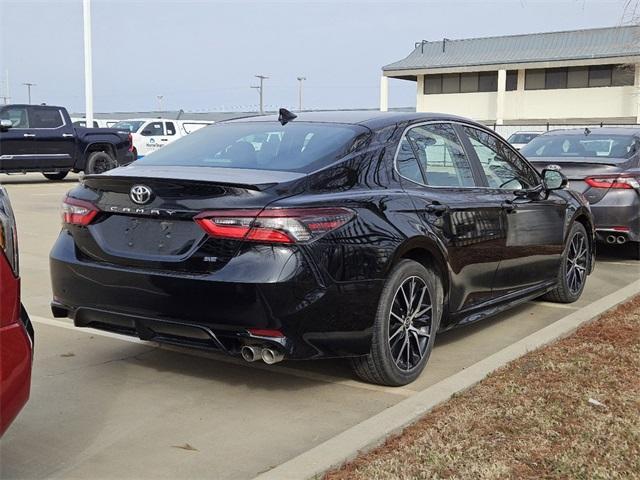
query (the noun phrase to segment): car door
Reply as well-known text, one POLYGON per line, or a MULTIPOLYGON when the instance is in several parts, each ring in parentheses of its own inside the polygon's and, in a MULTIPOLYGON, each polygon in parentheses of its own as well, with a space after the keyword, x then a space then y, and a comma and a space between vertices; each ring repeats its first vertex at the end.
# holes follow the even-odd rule
POLYGON ((442 241, 447 252, 450 268, 451 285, 449 299, 449 311, 454 312, 470 309, 491 300, 494 276, 501 259, 500 255, 505 239, 501 202, 481 187, 481 176, 469 160, 453 124, 444 122, 431 122, 413 126, 407 130, 400 143, 396 159, 396 167, 402 178, 403 189, 411 196, 418 216, 425 227, 433 232, 442 241))
POLYGON ((29 106, 28 111, 30 131, 35 136, 30 138, 34 145, 35 160, 37 168, 45 170, 49 168, 72 168, 74 161, 75 145, 75 131, 73 125, 67 122, 61 110, 57 107, 39 106, 29 106))
POLYGON ((10 106, 0 109, 0 119, 10 120, 13 126, 5 131, 0 132, 0 171, 14 171, 23 168, 29 168, 33 161, 33 156, 35 152, 35 144, 28 140, 36 136, 29 128, 29 119, 26 106, 10 106))
POLYGON ((140 134, 143 140, 141 147, 138 152, 138 156, 145 156, 160 148, 169 141, 165 135, 164 122, 157 120, 148 122, 141 130, 140 134))
POLYGON ((529 288, 533 289, 556 280, 563 247, 564 225, 567 203, 561 196, 550 194, 541 188, 541 179, 533 167, 501 138, 486 130, 463 125, 460 129, 466 137, 466 141, 471 155, 480 167, 488 193, 501 200, 506 228, 506 239, 501 253, 502 259, 498 268, 494 284, 494 295, 499 297, 529 288))

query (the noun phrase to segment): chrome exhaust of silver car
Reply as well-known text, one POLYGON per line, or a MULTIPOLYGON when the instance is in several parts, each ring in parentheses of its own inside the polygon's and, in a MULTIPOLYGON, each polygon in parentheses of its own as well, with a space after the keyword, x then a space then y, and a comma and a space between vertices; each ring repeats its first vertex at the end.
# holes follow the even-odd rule
POLYGON ((626 237, 621 235, 622 236, 618 236, 616 240, 618 244, 623 244, 627 241, 626 237))
POLYGON ((271 365, 279 362, 284 359, 284 355, 282 352, 269 348, 264 348, 261 353, 263 361, 267 364, 271 365))
POLYGON ((616 243, 616 237, 613 235, 608 235, 606 238, 607 243, 610 244, 616 243))
POLYGON ((241 350, 241 354, 243 359, 248 362, 260 361, 263 357, 263 348, 259 346, 251 345, 244 345, 241 350))

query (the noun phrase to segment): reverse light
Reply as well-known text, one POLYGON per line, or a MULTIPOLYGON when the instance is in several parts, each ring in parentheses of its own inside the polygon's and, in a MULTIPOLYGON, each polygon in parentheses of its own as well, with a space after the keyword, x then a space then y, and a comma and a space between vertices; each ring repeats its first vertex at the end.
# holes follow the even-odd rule
POLYGON ((596 188, 619 189, 640 189, 640 183, 637 178, 631 175, 622 174, 620 175, 608 175, 589 177, 584 180, 590 186, 596 188))
POLYGON ((63 202, 61 210, 61 214, 63 223, 67 224, 85 226, 90 224, 98 213, 98 209, 94 205, 89 202, 73 198, 74 197, 66 197, 63 202))
POLYGON ((233 210, 207 211, 197 215, 194 219, 210 236, 218 238, 239 239, 258 242, 277 243, 281 244, 312 241, 346 224, 355 216, 355 212, 347 208, 335 207, 324 207, 320 208, 269 208, 262 211, 256 210, 233 210))

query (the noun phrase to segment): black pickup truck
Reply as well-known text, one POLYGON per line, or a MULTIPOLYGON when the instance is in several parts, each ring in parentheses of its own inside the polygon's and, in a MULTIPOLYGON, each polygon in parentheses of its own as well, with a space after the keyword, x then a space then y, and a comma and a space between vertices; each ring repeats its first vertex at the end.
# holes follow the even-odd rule
POLYGON ((130 132, 116 129, 74 127, 66 109, 62 107, 43 105, 21 105, 15 104, 0 107, 0 173, 13 173, 42 172, 47 179, 56 180, 64 178, 69 171, 78 172, 83 171, 89 174, 100 173, 135 160, 130 132))

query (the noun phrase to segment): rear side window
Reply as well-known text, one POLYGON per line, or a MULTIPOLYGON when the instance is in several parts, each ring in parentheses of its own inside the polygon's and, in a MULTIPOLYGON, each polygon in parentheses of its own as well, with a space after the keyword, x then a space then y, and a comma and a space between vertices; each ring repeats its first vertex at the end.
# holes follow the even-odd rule
POLYGON ((166 122, 165 124, 166 130, 166 134, 170 136, 175 135, 176 132, 174 123, 172 122, 166 122))
POLYGON ((397 163, 399 171, 402 175, 412 180, 432 186, 447 187, 475 187, 472 171, 468 160, 452 125, 445 123, 437 123, 417 126, 410 129, 401 143, 397 163), (416 159, 419 167, 416 172, 414 163, 416 159), (419 172, 424 179, 417 180, 419 172), (414 161, 409 158, 412 152, 414 161))
POLYGON ((186 136, 140 159, 137 163, 152 165, 163 165, 259 169, 287 171, 308 173, 323 167, 341 158, 355 149, 359 139, 370 134, 370 130, 362 126, 325 123, 299 122, 291 122, 283 126, 276 122, 260 122, 219 123, 186 136))
POLYGON ((30 124, 30 128, 57 128, 63 126, 64 122, 61 114, 58 109, 33 107, 29 110, 30 124))
POLYGON ((10 108, 3 109, 0 113, 0 119, 6 120, 10 120, 12 123, 12 128, 29 128, 29 123, 27 113, 25 108, 21 108, 9 107, 10 108))

